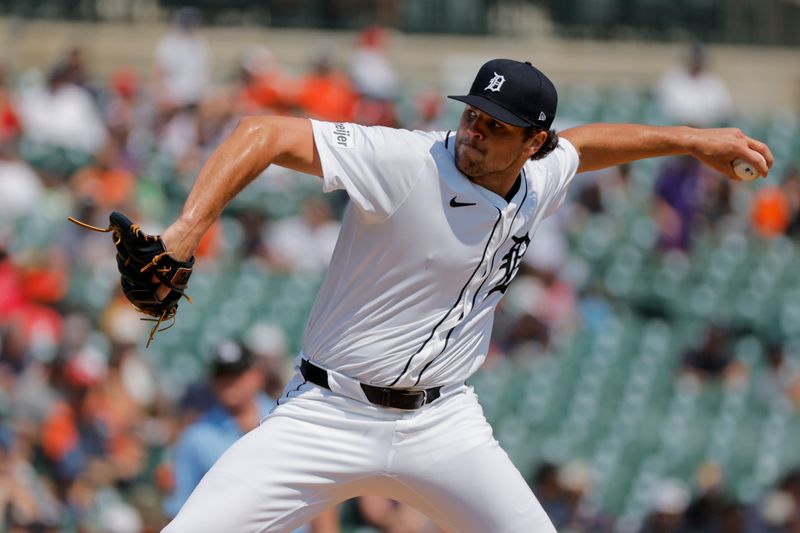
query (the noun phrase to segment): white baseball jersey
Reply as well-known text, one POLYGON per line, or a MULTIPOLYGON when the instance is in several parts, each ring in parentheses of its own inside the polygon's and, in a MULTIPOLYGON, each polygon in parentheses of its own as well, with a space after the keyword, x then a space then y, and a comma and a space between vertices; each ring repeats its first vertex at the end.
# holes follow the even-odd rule
POLYGON ((435 133, 312 121, 314 137, 322 166, 325 192, 344 188, 351 199, 326 278, 312 310, 303 343, 303 355, 325 367, 369 384, 397 387, 431 387, 462 382, 481 365, 487 354, 495 308, 516 273, 538 225, 561 204, 580 161, 574 147, 563 137, 555 151, 542 160, 526 162, 517 191, 509 201, 469 180, 454 166, 455 133, 435 133))

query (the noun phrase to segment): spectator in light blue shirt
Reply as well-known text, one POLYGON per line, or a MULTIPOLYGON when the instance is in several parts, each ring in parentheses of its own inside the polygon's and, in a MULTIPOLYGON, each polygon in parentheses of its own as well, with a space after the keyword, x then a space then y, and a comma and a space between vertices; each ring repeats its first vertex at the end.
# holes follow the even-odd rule
MULTIPOLYGON (((263 392, 266 381, 266 366, 258 364, 253 353, 241 344, 228 341, 221 344, 213 352, 211 367, 210 387, 214 400, 211 406, 184 430, 171 453, 175 482, 174 492, 164 501, 164 510, 167 516, 174 517, 205 474, 222 454, 246 432, 256 427, 261 419, 269 413, 275 405, 275 401, 263 392)), ((338 509, 330 508, 295 533, 340 533, 338 509)))
POLYGON ((216 400, 207 411, 185 429, 179 438, 172 453, 172 462, 175 479, 174 492, 164 501, 164 510, 168 516, 174 517, 201 479, 223 452, 249 430, 257 426, 258 422, 270 412, 275 402, 263 392, 265 376, 249 350, 235 342, 224 342, 215 349, 212 357, 210 387, 216 400))

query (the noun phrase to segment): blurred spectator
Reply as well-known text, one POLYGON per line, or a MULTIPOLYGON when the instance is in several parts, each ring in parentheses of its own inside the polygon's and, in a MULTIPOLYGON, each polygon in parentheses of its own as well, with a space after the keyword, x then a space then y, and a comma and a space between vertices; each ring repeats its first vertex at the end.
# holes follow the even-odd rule
POLYGON ((17 153, 9 143, 4 145, 0 139, 0 221, 3 225, 10 224, 17 218, 35 212, 41 204, 44 193, 44 187, 38 175, 17 153))
POLYGON ((763 237, 768 238, 783 234, 789 226, 790 208, 787 198, 783 190, 778 187, 766 187, 756 191, 751 210, 751 222, 757 234, 763 237))
POLYGON ((334 218, 331 210, 325 199, 315 196, 311 196, 303 202, 300 216, 287 217, 274 222, 267 227, 265 240, 271 264, 279 269, 293 271, 321 272, 326 269, 330 261, 338 236, 340 225, 334 218))
POLYGON ((206 40, 200 33, 201 16, 199 10, 192 8, 181 8, 175 14, 172 27, 167 34, 162 37, 157 46, 155 54, 157 86, 156 95, 160 103, 176 107, 181 107, 198 103, 210 83, 211 52, 206 40))
POLYGON ((663 166, 657 181, 653 203, 653 216, 659 228, 659 246, 663 249, 668 250, 675 249, 688 252, 690 245, 693 226, 699 209, 700 193, 700 176, 703 171, 699 162, 691 157, 679 157, 668 160, 663 166))
POLYGON ((141 320, 142 314, 132 307, 120 287, 109 299, 108 304, 102 312, 99 319, 100 331, 116 346, 134 346, 148 334, 147 322, 141 320))
POLYGON ((75 481, 70 490, 68 497, 70 501, 70 511, 75 514, 74 518, 80 531, 85 531, 91 533, 136 533, 144 530, 143 519, 139 511, 126 501, 120 491, 113 470, 108 463, 95 458, 89 461, 84 473, 75 481))
POLYGON ((86 90, 96 102, 101 98, 100 91, 92 82, 87 63, 85 50, 79 46, 72 46, 67 52, 61 62, 64 66, 68 74, 67 75, 69 82, 86 90))
POLYGON ((731 505, 722 490, 723 471, 716 463, 705 463, 699 468, 696 475, 699 492, 693 497, 686 510, 686 529, 691 532, 720 531, 726 531, 721 524, 726 514, 726 509, 731 505))
POLYGON ((589 506, 584 497, 591 490, 593 483, 593 475, 589 466, 581 460, 572 460, 560 466, 549 463, 543 463, 538 467, 534 476, 534 483, 532 490, 558 531, 562 531, 603 533, 612 531, 611 526, 611 521, 589 506))
POLYGON ((362 95, 375 100, 391 100, 396 97, 398 89, 398 79, 389 59, 386 54, 386 49, 388 42, 388 35, 385 29, 378 27, 369 27, 361 32, 358 45, 350 58, 350 74, 358 92, 362 95))
POLYGON ((19 532, 35 531, 45 533, 56 533, 63 521, 64 509, 46 482, 37 472, 32 463, 32 448, 21 438, 14 434, 9 427, 0 423, 0 507, 3 511, 3 517, 0 525, 4 527, 4 531, 19 532))
MULTIPOLYGON (((536 261, 543 266, 539 269, 523 264, 523 271, 510 288, 506 304, 498 309, 498 317, 502 317, 499 324, 495 324, 492 342, 506 354, 513 357, 524 357, 545 352, 549 346, 551 337, 559 333, 571 330, 575 325, 577 318, 576 296, 572 287, 559 278, 555 271, 545 266, 544 262, 536 261)), ((548 240, 544 238, 545 248, 548 240)))
POLYGON ((776 489, 766 493, 760 502, 757 514, 748 532, 757 533, 800 533, 800 514, 797 503, 792 494, 784 490, 776 489))
MULTIPOLYGON (((254 354, 242 344, 226 341, 215 348, 211 364, 211 387, 215 402, 206 412, 188 426, 179 437, 172 454, 174 485, 172 493, 164 502, 164 510, 168 516, 174 517, 200 480, 224 451, 246 433, 257 426, 259 421, 271 411, 275 404, 274 400, 262 392, 265 381, 264 366, 257 361, 254 354)), ((330 509, 315 519, 311 531, 330 533, 338 532, 338 521, 336 509, 330 509)))
POLYGON ((240 66, 240 78, 241 86, 237 100, 240 114, 268 114, 282 113, 292 105, 295 91, 294 84, 289 78, 273 54, 267 47, 257 46, 247 50, 240 66))
POLYGON ((726 498, 721 504, 715 517, 716 527, 716 531, 723 533, 748 533, 749 529, 748 512, 747 505, 729 498, 726 498))
POLYGON ((206 92, 201 100, 197 110, 198 124, 198 143, 202 160, 199 164, 203 163, 208 154, 235 128, 237 119, 235 115, 234 96, 228 89, 219 89, 206 92))
POLYGON ((43 148, 60 148, 90 155, 95 153, 106 143, 107 131, 91 94, 84 88, 73 83, 73 73, 66 64, 58 64, 49 74, 46 86, 32 86, 21 93, 19 110, 25 136, 28 140, 43 148))
POLYGON ((594 216, 604 212, 605 208, 602 198, 602 191, 600 185, 595 179, 583 185, 578 191, 577 196, 577 204, 586 211, 589 216, 594 216))
POLYGON ((560 269, 545 267, 543 263, 539 262, 542 268, 532 269, 541 284, 542 291, 538 300, 532 303, 532 313, 550 327, 560 331, 571 330, 574 324, 576 315, 576 295, 574 289, 571 285, 560 278, 558 274, 560 269))
POLYGON ((398 81, 397 76, 386 54, 388 35, 385 29, 378 27, 370 27, 361 32, 357 49, 352 54, 350 60, 350 75, 360 97, 355 114, 355 121, 362 124, 392 126, 396 125, 396 116, 394 106, 394 100, 397 96, 398 88, 398 81))
MULTIPOLYGON (((788 496, 788 498, 780 498, 782 505, 776 505, 779 509, 783 507, 783 513, 775 512, 775 508, 770 514, 772 518, 783 518, 783 520, 773 520, 783 526, 788 533, 800 533, 800 467, 796 466, 784 474, 777 485, 777 494, 788 496)), ((767 497, 763 500, 766 504, 767 497)))
POLYGON ((226 88, 206 90, 200 102, 189 107, 163 109, 158 118, 159 123, 156 130, 156 146, 160 153, 170 165, 177 177, 191 179, 196 175, 208 154, 235 125, 234 102, 232 96, 226 88))
POLYGON ((150 101, 140 101, 139 86, 139 81, 135 72, 129 68, 122 68, 113 73, 109 81, 109 88, 104 108, 104 117, 109 129, 110 134, 119 151, 118 165, 128 171, 134 173, 140 170, 144 162, 143 158, 149 156, 149 144, 152 140, 152 135, 146 122, 150 120, 150 101))
POLYGON ((302 79, 298 103, 304 114, 312 118, 322 120, 347 122, 353 120, 354 111, 357 103, 357 97, 346 75, 335 68, 332 57, 329 51, 319 51, 313 63, 311 72, 302 79))
POLYGON ((172 458, 175 480, 174 490, 164 503, 164 509, 169 516, 175 516, 200 480, 222 453, 244 434, 257 426, 259 421, 272 410, 275 401, 262 393, 264 377, 259 368, 254 365, 253 354, 242 345, 232 342, 224 342, 215 348, 211 365, 211 377, 210 384, 216 401, 212 407, 196 421, 186 428, 176 443, 172 458))
POLYGON ((51 305, 61 301, 66 294, 69 282, 67 265, 63 256, 55 247, 48 249, 39 249, 27 255, 25 264, 20 267, 22 287, 27 298, 32 304, 46 304, 51 305))
POLYGON ((162 431, 157 431, 163 423, 156 414, 156 405, 159 398, 156 377, 140 352, 131 345, 116 345, 112 350, 107 365, 106 376, 96 392, 97 402, 102 406, 104 426, 106 433, 108 460, 114 468, 116 479, 122 482, 130 482, 137 479, 143 472, 147 465, 149 450, 165 446, 166 434, 162 431), (150 427, 150 432, 142 433, 140 428, 150 427))
POLYGON ((708 381, 718 379, 723 379, 732 384, 745 370, 738 362, 733 359, 730 344, 730 334, 727 329, 719 325, 712 325, 707 328, 701 346, 687 350, 682 359, 682 369, 684 373, 698 378, 702 381, 708 381))
POLYGON ((553 523, 557 530, 569 522, 570 516, 570 504, 559 482, 558 469, 557 465, 545 462, 538 466, 533 477, 533 484, 531 488, 539 502, 553 523))
POLYGON ((800 408, 800 361, 797 357, 793 357, 786 354, 786 347, 781 343, 771 343, 765 348, 766 367, 765 372, 761 374, 755 385, 757 393, 762 401, 768 404, 788 399, 794 407, 800 408))
POLYGON ((606 170, 601 182, 602 186, 600 192, 602 204, 607 211, 621 211, 631 200, 631 165, 623 164, 606 170))
POLYGON ((592 508, 584 497, 591 491, 594 484, 594 474, 590 466, 580 459, 573 459, 558 467, 558 483, 562 489, 568 510, 567 520, 562 528, 566 531, 574 531, 600 533, 610 533, 613 529, 611 520, 596 509, 592 508))
POLYGON ((795 238, 800 237, 800 166, 790 165, 785 173, 783 181, 781 186, 785 194, 789 210, 789 220, 786 231, 787 235, 795 238))
POLYGON ((34 354, 41 356, 51 355, 60 341, 64 332, 62 316, 48 304, 62 297, 66 288, 66 279, 63 266, 48 270, 48 262, 52 259, 45 251, 33 255, 29 270, 14 263, 0 244, 0 327, 4 326, 8 328, 4 344, 0 346, 0 366, 7 365, 15 373, 21 373, 34 354), (43 261, 37 264, 37 260, 43 261))
POLYGON ((551 334, 550 327, 539 318, 528 312, 524 312, 514 318, 510 318, 501 313, 500 316, 509 321, 507 331, 498 331, 498 336, 492 343, 507 356, 517 359, 523 359, 538 355, 546 352, 550 344, 551 334))
POLYGON ((432 90, 422 90, 416 93, 414 100, 414 107, 416 114, 416 121, 412 124, 410 128, 426 131, 439 131, 447 129, 442 122, 442 100, 439 92, 432 90))
POLYGON ((69 489, 87 468, 91 459, 106 460, 109 451, 106 431, 105 408, 101 400, 100 386, 107 373, 107 362, 104 354, 95 347, 87 345, 66 358, 56 360, 51 375, 51 385, 59 392, 59 399, 51 406, 42 427, 42 450, 50 465, 54 468, 56 479, 63 491, 69 489))
POLYGON ((129 68, 122 68, 113 73, 109 81, 109 100, 106 105, 106 112, 105 119, 112 133, 123 132, 128 132, 132 129, 135 118, 135 107, 139 84, 136 72, 129 68))
POLYGON ((669 121, 676 124, 686 124, 701 127, 712 127, 721 125, 731 117, 732 105, 728 90, 722 79, 708 69, 707 50, 696 42, 691 48, 684 66, 669 70, 660 81, 657 90, 662 111, 669 121))
POLYGON ((92 204, 104 211, 123 210, 132 198, 135 190, 135 176, 121 164, 121 148, 115 139, 109 138, 108 142, 96 155, 90 165, 83 167, 70 178, 70 185, 74 192, 74 196, 78 199, 92 204))
POLYGON ((696 224, 711 235, 719 230, 724 231, 728 228, 735 227, 738 231, 742 227, 741 223, 735 220, 732 199, 734 182, 722 178, 717 174, 709 172, 705 169, 700 175, 700 181, 698 207, 698 220, 696 224))
POLYGON ((536 246, 529 247, 522 259, 523 266, 533 269, 533 274, 541 277, 554 276, 563 269, 569 257, 569 247, 559 216, 554 216, 543 221, 536 235, 538 240, 536 246))
POLYGON ((586 329, 591 332, 598 333, 602 332, 607 323, 614 315, 614 308, 605 288, 596 282, 586 287, 578 302, 578 311, 582 325, 586 329))
POLYGON ((266 257, 267 254, 263 236, 266 223, 266 216, 258 210, 247 210, 238 215, 237 221, 241 227, 243 235, 241 248, 240 252, 243 258, 256 257, 266 257))
POLYGON ((684 521, 684 514, 689 504, 689 492, 683 483, 675 479, 668 479, 660 482, 656 487, 653 494, 651 511, 639 533, 682 533, 686 532, 684 521))
POLYGON ((168 163, 172 171, 168 179, 173 180, 183 174, 181 170, 196 169, 200 155, 199 138, 199 127, 196 107, 184 109, 173 108, 164 110, 158 118, 160 124, 156 131, 156 145, 160 153, 168 163))
POLYGON ((245 347, 254 354, 255 364, 261 368, 265 378, 264 390, 271 398, 279 398, 282 393, 284 385, 294 373, 294 364, 289 352, 288 342, 283 329, 271 322, 261 321, 254 324, 245 332, 243 340, 245 347))

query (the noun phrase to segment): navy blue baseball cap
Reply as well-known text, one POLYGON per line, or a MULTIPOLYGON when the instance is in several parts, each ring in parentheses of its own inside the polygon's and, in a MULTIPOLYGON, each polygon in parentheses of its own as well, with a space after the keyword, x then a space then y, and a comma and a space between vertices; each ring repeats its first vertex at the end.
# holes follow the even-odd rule
POLYGON ((557 92, 551 80, 529 62, 523 62, 507 59, 495 59, 487 62, 480 69, 471 87, 468 95, 448 97, 470 105, 505 123, 520 127, 532 126, 549 130, 555 117, 557 105, 557 92))
POLYGON ((252 353, 240 343, 232 341, 222 341, 214 350, 212 354, 211 369, 211 374, 215 377, 235 375, 239 375, 250 369, 254 364, 254 358, 252 353))

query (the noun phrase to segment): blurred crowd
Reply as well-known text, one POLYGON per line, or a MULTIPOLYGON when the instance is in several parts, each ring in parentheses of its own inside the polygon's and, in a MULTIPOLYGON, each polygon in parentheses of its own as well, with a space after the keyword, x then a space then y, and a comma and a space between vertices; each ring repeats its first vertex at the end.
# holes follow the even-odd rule
MULTIPOLYGON (((722 473, 714 463, 699 466, 696 475, 697 492, 691 493, 689 485, 670 477, 659 481, 650 498, 650 512, 638 531, 649 533, 722 533, 745 532, 752 533, 793 532, 800 531, 800 519, 797 515, 797 503, 800 496, 800 468, 784 474, 773 491, 768 492, 757 504, 747 505, 726 494, 723 488, 722 473)), ((599 532, 628 531, 624 524, 614 525, 612 518, 588 505, 584 496, 591 489, 593 481, 590 467, 579 460, 573 460, 559 466, 548 463, 541 464, 534 474, 533 489, 559 532, 599 532)))
MULTIPOLYGON (((108 211, 119 210, 156 231, 178 208, 202 162, 244 114, 286 114, 396 126, 399 81, 384 52, 387 35, 380 27, 364 30, 348 65, 338 66, 332 49, 318 49, 307 72, 291 73, 264 46, 250 48, 228 80, 212 80, 211 53, 194 10, 180 10, 171 31, 157 45, 150 80, 123 66, 104 81, 93 74, 87 52, 77 47, 65 51, 47 71, 0 72, 0 384, 0 426, 2 531, 158 532, 221 452, 265 415, 280 394, 291 360, 284 331, 267 321, 254 325, 238 343, 208 347, 208 378, 176 392, 160 377, 158 364, 145 356, 141 342, 144 326, 117 289, 93 307, 75 279, 105 279, 116 284, 108 239, 61 223, 66 214, 104 227, 108 211), (29 224, 39 222, 47 235, 36 241, 29 224)), ((322 198, 321 191, 303 197, 298 211, 278 218, 262 209, 242 209, 235 215, 243 236, 237 258, 254 258, 266 271, 319 273, 326 268, 340 228, 335 213, 343 200, 322 198)), ((197 252, 210 266, 223 254, 221 228, 214 227, 197 252)), ((422 93, 417 122, 425 125, 437 119, 439 103, 422 93)), ((292 187, 295 177, 274 169, 270 188, 292 187)), ((367 505, 364 512, 379 522, 385 513, 367 505)), ((335 531, 329 520, 314 531, 335 531)))
MULTIPOLYGON (((442 96, 426 89, 413 94, 411 112, 398 112, 403 85, 386 54, 389 36, 381 27, 363 30, 351 55, 341 65, 333 49, 319 47, 304 72, 293 72, 265 47, 253 46, 226 80, 212 77, 212 51, 204 38, 197 12, 182 9, 156 48, 151 77, 123 67, 104 80, 97 77, 83 48, 68 48, 47 71, 0 72, 0 510, 0 532, 129 533, 160 530, 218 454, 269 411, 291 369, 291 341, 277 325, 259 320, 242 338, 206 348, 207 376, 179 391, 161 376, 159 364, 143 350, 146 326, 116 289, 116 268, 107 237, 62 223, 67 214, 102 227, 109 211, 120 210, 155 232, 174 216, 202 162, 245 114, 292 114, 328 120, 425 129, 456 128, 441 121, 442 96)), ((490 358, 525 357, 547 347, 552 336, 595 324, 614 300, 597 287, 581 287, 567 274, 571 235, 579 233, 597 216, 634 200, 627 166, 578 180, 570 206, 541 229, 505 306, 500 310, 490 358)), ((664 253, 691 254, 693 234, 735 229, 766 239, 800 234, 800 171, 791 170, 773 185, 748 191, 744 209, 733 186, 688 158, 670 160, 660 171, 647 207, 658 230, 658 246, 664 253)), ((337 237, 343 196, 318 193, 304 194, 295 213, 241 206, 230 213, 242 236, 235 249, 226 249, 225 228, 218 223, 206 236, 197 252, 202 268, 222 268, 231 258, 251 260, 266 272, 324 272, 337 237)), ((792 471, 754 508, 729 499, 714 484, 701 493, 672 481, 659 491, 642 532, 800 532, 800 473, 792 471)), ((591 486, 591 470, 583 464, 541 465, 531 479, 533 489, 561 531, 612 531, 614 519, 586 508, 582 496, 591 486)), ((700 80, 704 59, 698 50, 689 68, 666 76, 660 88, 666 117, 709 126, 729 119, 731 104, 719 81, 700 80), (682 107, 686 94, 709 90, 702 117, 682 107)), ((322 518, 309 531, 338 531, 339 513, 356 523, 391 532, 435 531, 425 518, 395 502, 366 498, 322 518)), ((706 340, 684 354, 681 370, 702 382, 746 376, 725 351, 726 330, 710 329, 706 340)), ((777 343, 768 353, 776 383, 766 394, 782 394, 800 406, 800 367, 777 343)), ((303 178, 281 169, 269 169, 254 187, 276 192, 303 186, 303 178)))

